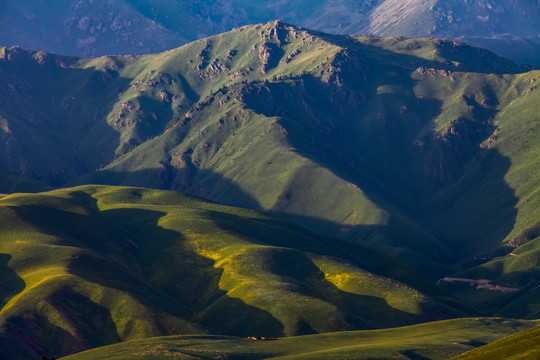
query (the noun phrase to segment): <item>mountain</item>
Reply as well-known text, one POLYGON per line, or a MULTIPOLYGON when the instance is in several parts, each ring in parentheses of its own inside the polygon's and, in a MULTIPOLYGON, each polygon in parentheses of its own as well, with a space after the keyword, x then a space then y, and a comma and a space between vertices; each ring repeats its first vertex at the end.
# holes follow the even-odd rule
POLYGON ((140 340, 108 346, 66 357, 65 360, 114 359, 120 360, 137 358, 152 359, 159 357, 173 356, 178 359, 191 359, 195 356, 203 356, 207 359, 239 358, 246 359, 315 359, 319 360, 364 359, 424 359, 447 358, 483 343, 488 342, 522 328, 533 326, 522 321, 503 319, 493 319, 475 318, 443 321, 406 327, 373 331, 356 331, 294 337, 285 339, 273 339, 269 341, 255 341, 243 338, 221 337, 180 336, 140 340))
POLYGON ((96 183, 147 187, 182 191, 224 204, 265 211, 326 235, 349 240, 406 260, 415 269, 428 273, 433 281, 449 277, 439 284, 487 313, 537 319, 537 273, 539 186, 539 71, 531 71, 487 51, 450 40, 333 36, 276 22, 244 27, 160 54, 140 56, 112 56, 95 59, 81 59, 12 48, 0 49, 0 119, 2 126, 0 171, 28 177, 56 186, 96 183))
POLYGON ((339 32, 344 24, 354 22, 375 6, 375 1, 358 2, 354 4, 344 0, 290 1, 242 0, 204 1, 200 0, 180 1, 132 0, 86 1, 61 0, 54 3, 32 0, 22 3, 12 0, 3 0, 0 4, 0 45, 12 46, 17 45, 31 49, 46 50, 63 54, 91 57, 115 54, 138 54, 153 53, 174 48, 192 41, 229 30, 235 27, 282 18, 290 22, 325 30, 335 29, 339 32))
POLYGON ((505 57, 521 64, 528 64, 533 66, 536 68, 540 68, 540 42, 536 42, 531 40, 512 36, 491 37, 487 38, 483 37, 467 37, 465 36, 457 38, 472 46, 486 48, 487 48, 501 56, 505 57))
POLYGON ((433 37, 439 38, 462 39, 471 45, 486 48, 520 63, 540 67, 540 24, 537 20, 540 16, 540 5, 537 1, 519 0, 488 1, 480 0, 465 1, 455 0, 414 0, 410 1, 386 0, 372 10, 365 19, 353 25, 345 32, 368 34, 382 36, 433 37))
POLYGON ((62 0, 52 3, 44 1, 32 0, 23 3, 12 0, 3 0, 0 4, 0 45, 11 46, 17 45, 30 49, 46 50, 63 54, 91 57, 115 54, 143 54, 164 51, 201 38, 231 30, 236 27, 280 18, 289 23, 335 34, 369 34, 383 36, 434 37, 455 39, 462 37, 473 37, 471 45, 486 47, 502 55, 531 65, 540 66, 540 26, 536 20, 540 14, 540 8, 537 2, 528 0, 508 0, 493 2, 482 0, 459 1, 455 0, 356 0, 276 1, 258 0, 252 1, 238 0, 204 1, 200 0, 176 1, 137 0, 85 1, 62 0), (513 41, 504 41, 510 37, 513 41))
POLYGON ((160 24, 147 18, 127 2, 122 0, 102 1, 77 1, 67 0, 49 1, 31 0, 24 3, 12 0, 1 0, 0 5, 0 44, 9 46, 19 45, 32 49, 46 50, 59 53, 91 57, 100 55, 121 53, 123 54, 156 52, 185 44, 188 40, 184 37, 165 28, 160 24))
MULTIPOLYGON (((93 185, 34 194, 20 193, 2 196, 0 204, 0 356, 11 359, 30 359, 45 355, 61 356, 116 342, 156 336, 186 334, 211 334, 276 337, 398 326, 469 315, 475 312, 455 299, 443 293, 421 275, 400 262, 369 248, 313 234, 299 227, 254 211, 223 206, 173 192, 134 188, 97 186, 93 185)), ((481 326, 492 326, 503 332, 514 332, 529 326, 526 322, 489 322, 481 326)))
POLYGON ((537 1, 519 0, 507 0, 497 1, 471 0, 467 1, 453 0, 413 0, 404 2, 397 0, 386 0, 370 13, 368 23, 364 31, 383 36, 393 36, 397 35, 417 37, 423 37, 427 35, 442 38, 453 38, 459 36, 471 36, 492 37, 507 34, 539 42, 540 28, 537 18, 540 13, 540 5, 537 1))

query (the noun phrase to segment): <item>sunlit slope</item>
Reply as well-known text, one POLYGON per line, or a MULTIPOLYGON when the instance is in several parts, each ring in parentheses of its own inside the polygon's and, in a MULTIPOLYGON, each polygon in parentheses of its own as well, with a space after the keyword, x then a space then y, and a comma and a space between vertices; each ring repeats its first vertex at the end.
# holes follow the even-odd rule
MULTIPOLYGON (((1 143, 0 170, 32 177, 54 185, 91 183, 142 186, 183 191, 225 204, 267 211, 315 231, 365 244, 401 258, 435 279, 472 268, 505 252, 518 236, 530 238, 537 221, 538 195, 538 71, 530 71, 492 53, 449 40, 332 36, 290 26, 279 21, 237 29, 157 55, 112 57, 84 60, 12 49, 1 49, 0 76, 7 83, 0 91, 0 130, 5 141, 1 143)), ((508 270, 520 281, 520 291, 534 284, 535 264, 508 270)), ((502 276, 500 271, 487 279, 491 281, 502 276)))
POLYGON ((180 300, 171 298, 148 283, 138 274, 130 252, 135 245, 122 229, 101 216, 93 208, 90 196, 82 192, 76 192, 69 198, 65 198, 70 192, 65 192, 63 197, 52 195, 15 194, 4 197, 0 206, 1 217, 0 246, 2 287, 0 321, 2 329, 1 341, 2 356, 13 358, 26 358, 46 354, 65 354, 127 339, 182 332, 193 333, 205 332, 204 327, 198 326, 185 319, 192 317, 192 311, 180 300))
POLYGON ((213 333, 246 336, 280 336, 396 326, 470 314, 466 307, 439 292, 419 274, 399 262, 367 248, 314 235, 300 228, 252 211, 222 206, 172 192, 118 187, 87 186, 36 194, 12 194, 0 199, 0 242, 2 286, 0 319, 2 326, 1 347, 6 354, 22 358, 47 354, 58 356, 118 341, 168 334, 213 333))
POLYGON ((540 329, 537 325, 536 327, 502 339, 481 347, 457 357, 455 359, 476 359, 480 360, 484 359, 488 360, 507 359, 534 359, 540 357, 540 329))
POLYGON ((450 357, 514 332, 535 325, 522 321, 499 319, 488 319, 479 318, 443 321, 400 328, 380 330, 344 332, 287 338, 268 341, 257 341, 243 338, 196 336, 166 337, 134 341, 105 347, 66 357, 65 360, 105 359, 131 359, 135 357, 143 359, 161 359, 171 357, 178 359, 192 359, 198 357, 209 359, 315 359, 319 360, 326 359, 442 359, 450 357))
MULTIPOLYGON (((358 37, 353 39, 316 34, 311 39, 322 51, 310 51, 310 58, 317 66, 287 73, 286 68, 296 69, 306 64, 300 58, 288 60, 285 50, 279 66, 259 75, 261 80, 221 87, 188 112, 186 117, 162 135, 126 154, 84 181, 141 185, 186 191, 224 203, 253 207, 285 214, 301 224, 332 234, 365 241, 381 248, 408 248, 427 258, 445 261, 499 245, 508 235, 513 215, 513 190, 502 180, 509 161, 494 148, 480 147, 496 130, 497 119, 514 119, 505 109, 517 99, 528 96, 529 82, 538 75, 534 72, 520 76, 499 74, 520 71, 515 65, 488 52, 448 41, 358 37), (499 186, 475 191, 474 199, 455 205, 452 199, 471 187, 459 185, 470 167, 480 168, 476 174, 499 186), (497 214, 486 214, 483 204, 492 200, 495 194, 502 195, 503 206, 497 214), (487 157, 493 160, 490 167, 477 161, 487 157), (468 241, 481 235, 486 241, 468 241), (452 230, 463 224, 460 234, 452 230), (436 242, 432 235, 446 241, 436 242), (381 236, 392 240, 376 240, 381 236)), ((274 47, 284 45, 272 35, 288 28, 270 24, 268 39, 274 47)), ((518 117, 515 122, 536 122, 534 100, 525 103, 531 114, 527 120, 518 117)), ((531 165, 537 164, 537 157, 529 157, 531 165)), ((223 57, 216 55, 213 61, 217 63, 223 57)))

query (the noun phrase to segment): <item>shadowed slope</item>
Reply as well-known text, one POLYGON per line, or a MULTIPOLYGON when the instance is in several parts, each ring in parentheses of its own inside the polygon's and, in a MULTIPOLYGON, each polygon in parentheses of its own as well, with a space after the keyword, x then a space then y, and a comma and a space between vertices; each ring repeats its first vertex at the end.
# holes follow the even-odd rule
MULTIPOLYGON (((183 191, 226 204, 269 211, 316 231, 368 245, 406 260, 414 267, 430 274, 434 280, 481 264, 477 259, 491 260, 515 237, 536 225, 538 174, 537 136, 538 112, 537 70, 531 72, 493 54, 449 40, 331 36, 275 22, 244 27, 160 54, 137 57, 105 57, 88 61, 12 49, 2 49, 1 76, 22 95, 35 94, 43 107, 29 106, 29 96, 16 97, 8 90, 0 96, 0 102, 13 110, 13 104, 28 110, 19 118, 5 111, 1 118, 6 170, 55 183, 98 183, 145 186, 183 191), (40 131, 26 131, 37 119, 40 131), (56 101, 44 104, 48 92, 56 101), (518 137, 527 147, 516 146, 518 137)), ((534 283, 522 274, 534 272, 530 265, 520 265, 521 290, 534 283)))
POLYGON ((0 272, 9 285, 2 294, 5 305, 1 308, 2 343, 9 344, 11 358, 24 358, 46 354, 58 356, 114 342, 166 334, 215 333, 245 336, 278 336, 395 326, 469 314, 471 310, 441 293, 420 275, 388 257, 360 246, 314 235, 300 228, 255 212, 218 205, 176 193, 136 188, 86 186, 37 194, 13 194, 0 199, 0 251, 10 258, 6 269, 0 272))

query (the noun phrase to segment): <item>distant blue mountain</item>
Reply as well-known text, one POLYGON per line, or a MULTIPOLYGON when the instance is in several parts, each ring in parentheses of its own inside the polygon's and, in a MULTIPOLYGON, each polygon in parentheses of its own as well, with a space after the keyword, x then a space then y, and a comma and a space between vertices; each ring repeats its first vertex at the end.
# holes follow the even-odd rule
POLYGON ((69 55, 93 57, 109 54, 132 54, 153 53, 176 47, 199 38, 230 30, 234 27, 279 18, 289 23, 325 32, 341 34, 369 34, 383 36, 404 36, 413 37, 474 38, 471 42, 476 46, 484 46, 520 62, 540 65, 540 47, 534 44, 540 44, 540 3, 534 0, 501 0, 497 1, 475 0, 319 0, 276 1, 262 0, 173 0, 169 1, 147 0, 118 0, 100 1, 78 0, 58 0, 53 3, 39 0, 0 0, 0 45, 18 45, 28 49, 41 49, 69 55), (500 42, 501 37, 518 40, 500 42))

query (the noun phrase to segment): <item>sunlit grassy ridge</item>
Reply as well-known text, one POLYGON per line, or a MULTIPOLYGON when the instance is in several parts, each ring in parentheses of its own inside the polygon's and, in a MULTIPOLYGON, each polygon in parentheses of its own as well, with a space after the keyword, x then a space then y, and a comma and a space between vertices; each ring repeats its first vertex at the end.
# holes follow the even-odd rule
POLYGON ((399 262, 368 248, 312 234, 301 228, 250 210, 228 207, 172 192, 126 187, 85 186, 36 194, 17 193, 0 198, 0 274, 2 281, 0 320, 2 355, 20 358, 43 355, 62 355, 114 342, 170 334, 214 333, 231 335, 276 337, 344 330, 377 328, 415 323, 470 314, 471 310, 438 290, 420 275, 399 262))
POLYGON ((464 354, 453 359, 476 359, 480 360, 485 359, 493 360, 502 359, 534 359, 540 357, 540 347, 539 343, 540 335, 540 327, 536 327, 502 339, 464 354))
POLYGON ((270 341, 256 341, 244 338, 197 336, 166 337, 133 341, 101 348, 66 357, 65 360, 106 359, 131 359, 135 357, 142 359, 191 359, 202 357, 209 359, 330 359, 441 359, 448 358, 467 350, 524 328, 535 326, 531 323, 513 320, 476 318, 443 321, 399 328, 380 330, 343 332, 278 339, 270 341))

